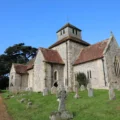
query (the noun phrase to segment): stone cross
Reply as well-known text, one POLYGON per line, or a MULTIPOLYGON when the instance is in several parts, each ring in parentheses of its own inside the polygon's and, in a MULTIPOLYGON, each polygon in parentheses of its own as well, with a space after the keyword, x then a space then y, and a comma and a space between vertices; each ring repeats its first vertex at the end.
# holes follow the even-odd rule
POLYGON ((79 82, 77 81, 75 81, 75 90, 76 94, 75 94, 74 98, 78 99, 80 97, 79 94, 79 82))
POLYGON ((67 95, 65 89, 61 89, 63 90, 60 90, 57 96, 59 103, 58 111, 61 112, 61 111, 65 111, 66 110, 65 106, 65 102, 67 95))
POLYGON ((114 89, 111 84, 109 87, 109 98, 110 100, 114 100, 116 98, 115 94, 114 89))

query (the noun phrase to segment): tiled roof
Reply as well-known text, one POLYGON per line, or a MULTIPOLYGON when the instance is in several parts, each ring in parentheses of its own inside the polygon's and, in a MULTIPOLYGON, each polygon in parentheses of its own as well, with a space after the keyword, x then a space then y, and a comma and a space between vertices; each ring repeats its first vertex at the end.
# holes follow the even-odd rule
POLYGON ((61 44, 69 40, 70 40, 74 42, 88 46, 90 45, 90 44, 82 40, 75 37, 69 36, 67 37, 66 37, 58 41, 49 47, 50 48, 52 48, 59 45, 60 44, 61 44))
POLYGON ((27 66, 27 70, 33 69, 34 65, 35 64, 31 64, 27 66))
POLYGON ((40 48, 41 51, 44 57, 46 62, 60 64, 64 64, 64 63, 61 57, 57 51, 55 50, 48 49, 42 48, 40 48))
POLYGON ((27 66, 22 64, 14 64, 14 66, 16 73, 21 74, 23 74, 27 73, 27 66))
POLYGON ((27 70, 33 69, 34 65, 35 58, 31 59, 26 65, 27 65, 27 70))
POLYGON ((83 63, 90 61, 92 61, 103 57, 103 52, 107 45, 108 39, 107 39, 103 41, 93 45, 86 47, 82 49, 78 58, 75 62, 74 65, 80 64, 83 63))
POLYGON ((26 65, 22 64, 18 64, 14 63, 14 66, 16 73, 20 74, 24 74, 27 73, 28 70, 33 69, 34 65, 35 58, 31 59, 26 65))
POLYGON ((81 31, 80 29, 69 23, 66 24, 61 28, 57 31, 57 33, 63 29, 67 27, 73 28, 78 30, 81 31))

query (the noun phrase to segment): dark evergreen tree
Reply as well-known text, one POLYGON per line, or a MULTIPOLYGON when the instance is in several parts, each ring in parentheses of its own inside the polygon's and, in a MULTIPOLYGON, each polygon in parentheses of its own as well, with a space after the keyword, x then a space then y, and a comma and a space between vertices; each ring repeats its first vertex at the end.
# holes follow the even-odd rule
POLYGON ((25 46, 25 44, 23 43, 18 43, 20 44, 16 44, 7 48, 4 53, 5 54, 0 55, 0 89, 3 89, 8 86, 8 77, 12 63, 19 63, 26 64, 30 59, 35 57, 36 55, 36 53, 37 49, 33 47, 29 46, 25 46))

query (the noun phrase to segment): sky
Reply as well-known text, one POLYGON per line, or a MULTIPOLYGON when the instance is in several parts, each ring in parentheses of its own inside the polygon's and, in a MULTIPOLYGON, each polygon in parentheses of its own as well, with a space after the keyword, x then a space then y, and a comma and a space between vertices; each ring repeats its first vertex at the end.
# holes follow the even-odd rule
POLYGON ((68 22, 74 25, 82 30, 82 39, 90 43, 91 44, 93 44, 110 37, 110 32, 112 31, 119 45, 120 45, 120 1, 118 0, 0 0, 0 54, 3 54, 6 48, 15 44, 21 43, 25 43, 25 45, 29 45, 37 48, 40 47, 44 47, 46 48, 57 41, 56 31, 59 29, 68 22))

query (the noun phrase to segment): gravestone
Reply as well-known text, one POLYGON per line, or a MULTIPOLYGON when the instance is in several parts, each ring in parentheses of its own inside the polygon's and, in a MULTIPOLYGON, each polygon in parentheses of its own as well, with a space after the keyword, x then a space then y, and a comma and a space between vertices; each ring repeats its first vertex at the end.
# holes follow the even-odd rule
POLYGON ((90 88, 88 90, 88 97, 93 97, 93 90, 94 89, 90 88))
POLYGON ((27 105, 27 109, 32 107, 32 102, 28 102, 27 105))
POLYGON ((116 98, 115 94, 114 89, 111 84, 109 87, 109 100, 115 100, 116 98))
POLYGON ((76 93, 74 97, 74 98, 78 99, 80 97, 79 94, 79 82, 77 81, 75 81, 75 93, 76 93))
POLYGON ((92 87, 90 83, 88 83, 87 86, 88 93, 88 97, 93 97, 93 91, 92 87))
POLYGON ((66 91, 68 92, 72 92, 73 91, 71 87, 70 86, 66 86, 66 91))
POLYGON ((61 88, 63 89, 59 91, 57 95, 58 100, 59 102, 58 111, 52 112, 50 116, 49 115, 50 120, 71 120, 73 118, 73 114, 72 114, 67 111, 66 112, 65 102, 67 95, 67 94, 64 88, 61 88))
POLYGON ((49 95, 48 94, 48 89, 46 88, 44 89, 43 90, 43 96, 49 95))
POLYGON ((85 90, 85 86, 83 85, 81 85, 80 90, 83 91, 85 90))
POLYGON ((57 94, 57 89, 54 85, 51 89, 51 94, 57 94))

